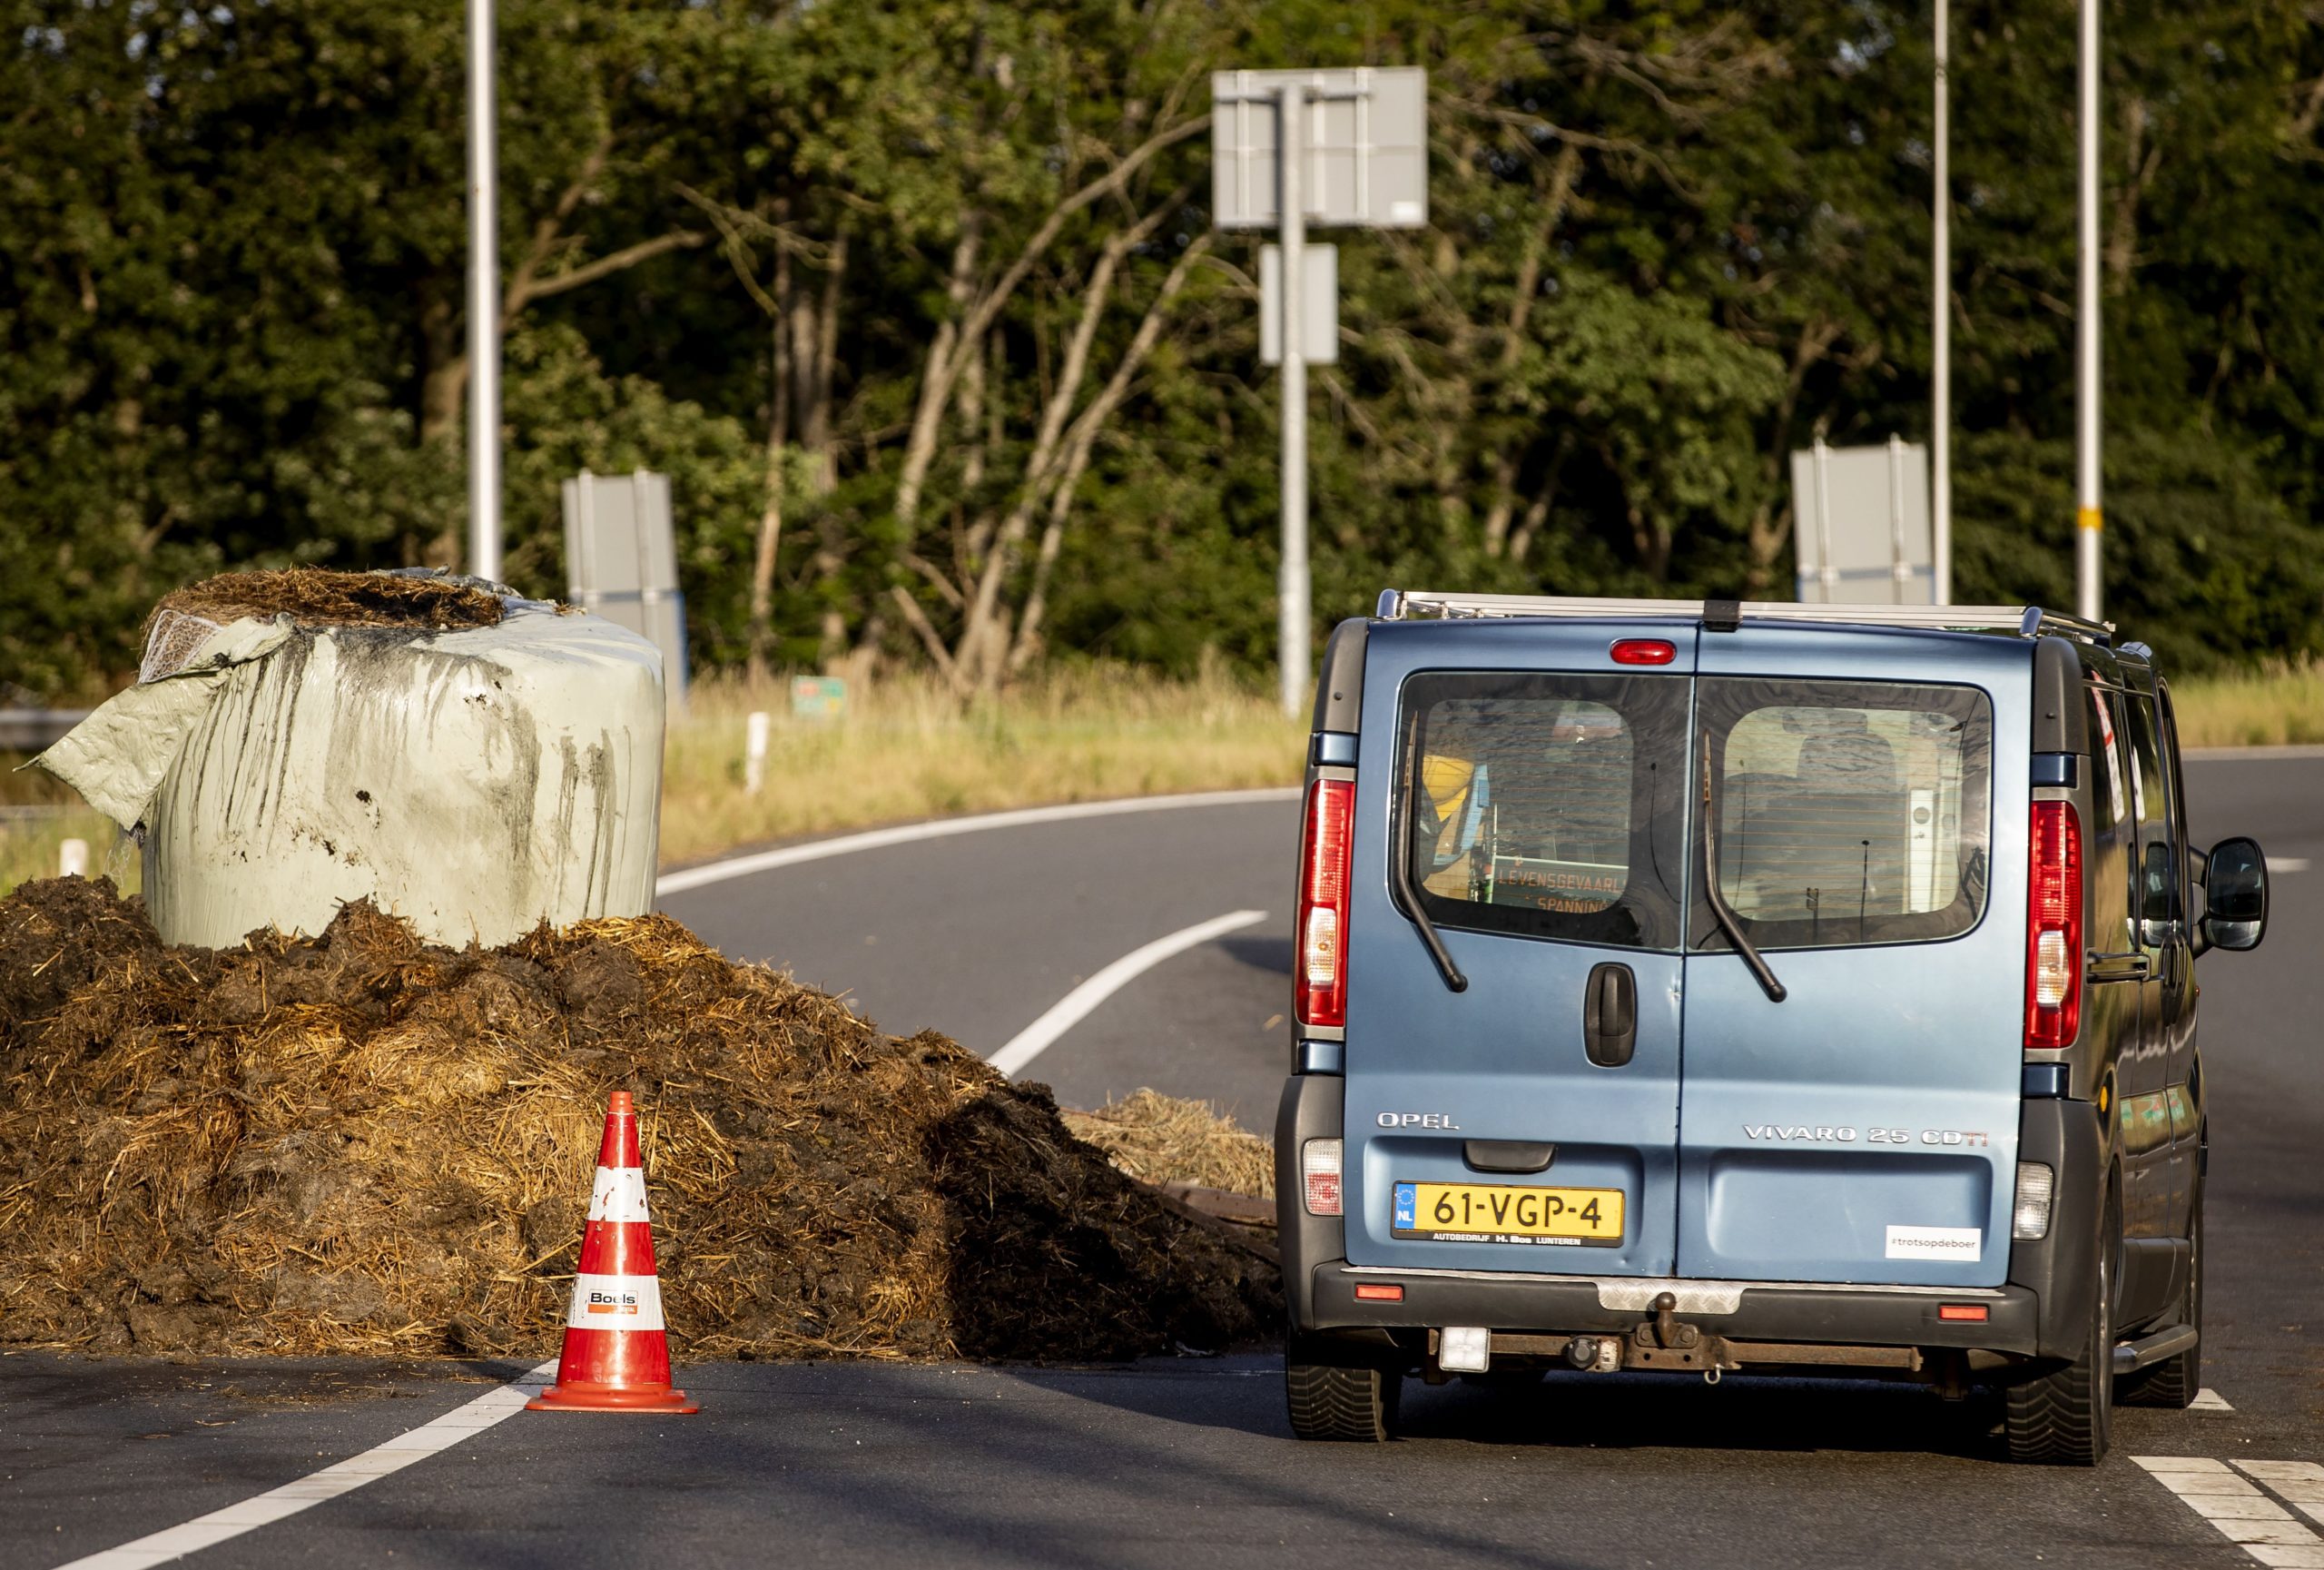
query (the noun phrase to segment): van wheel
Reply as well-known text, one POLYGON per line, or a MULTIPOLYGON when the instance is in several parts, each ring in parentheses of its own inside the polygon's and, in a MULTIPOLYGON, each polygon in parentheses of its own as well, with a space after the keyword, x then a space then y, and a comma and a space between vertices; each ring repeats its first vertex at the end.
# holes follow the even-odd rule
POLYGON ((2111 1249, 2101 1247, 2096 1290, 2089 1317, 2090 1330, 2081 1352, 2065 1368, 2005 1389, 2004 1429, 2013 1461, 2093 1466, 2105 1456, 2111 1442, 2113 1344, 2111 1249))
POLYGON ((1403 1378, 1400 1373, 1387 1368, 1342 1367, 1297 1360, 1308 1350, 1294 1343, 1285 1352, 1285 1378, 1290 1424, 1295 1436, 1302 1440, 1380 1442, 1391 1438, 1397 1418, 1403 1378))
POLYGON ((2171 1322, 2193 1326, 2200 1335, 2196 1347, 2124 1377, 2119 1383, 2117 1399, 2120 1404, 2180 1409, 2191 1407, 2201 1388, 2201 1275, 2203 1265, 2201 1198, 2198 1191, 2191 1225, 2190 1274, 2185 1292, 2171 1322))

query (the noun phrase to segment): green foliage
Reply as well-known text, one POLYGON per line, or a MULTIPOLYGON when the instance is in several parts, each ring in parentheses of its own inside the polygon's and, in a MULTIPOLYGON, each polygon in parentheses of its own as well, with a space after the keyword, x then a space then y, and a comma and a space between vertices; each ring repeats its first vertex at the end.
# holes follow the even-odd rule
POLYGON ((650 468, 671 476, 675 509, 687 518, 680 575, 700 597, 688 599, 699 655, 714 662, 736 663, 743 652, 734 636, 744 619, 735 593, 745 578, 764 477, 764 455, 734 419, 708 414, 694 403, 673 400, 655 382, 642 377, 608 378, 577 331, 559 325, 517 332, 509 341, 504 416, 507 433, 504 526, 505 567, 511 580, 561 590, 566 579, 560 491, 561 481, 582 471, 616 475, 650 468))
MULTIPOLYGON (((1423 64, 1432 74, 1430 227, 1341 234, 1340 362, 1311 379, 1317 622, 1362 610, 1387 582, 1555 592, 1781 592, 1790 575, 1789 449, 1927 433, 1930 23, 1925 5, 1482 0, 1476 5, 948 0, 847 6, 783 0, 505 0, 500 13, 508 573, 531 592, 563 588, 557 482, 581 469, 671 472, 698 662, 939 662, 963 687, 1064 653, 1192 669, 1273 660, 1277 388, 1256 360, 1256 235, 1209 232, 1208 73, 1236 64, 1423 64), (753 559, 768 522, 781 529, 756 634, 753 559)), ((458 11, 332 0, 168 12, 122 0, 21 0, 0 67, 0 682, 45 696, 96 692, 134 666, 134 627, 155 595, 223 566, 448 560, 462 531, 463 53, 458 11)), ((2324 212, 2318 134, 2324 46, 2300 0, 2200 1, 2108 15, 2104 216, 2109 613, 2185 666, 2324 648, 2324 212)), ((1957 586, 1963 597, 2070 599, 2074 6, 1955 0, 1954 13, 1957 586)))

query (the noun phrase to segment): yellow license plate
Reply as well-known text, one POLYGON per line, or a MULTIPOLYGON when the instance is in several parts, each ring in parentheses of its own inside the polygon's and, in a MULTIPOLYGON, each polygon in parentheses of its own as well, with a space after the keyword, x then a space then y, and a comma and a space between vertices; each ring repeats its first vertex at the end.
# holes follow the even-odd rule
POLYGON ((1397 1237, 1441 1240, 1582 1246, 1619 1246, 1624 1236, 1624 1194, 1620 1190, 1521 1187, 1399 1181, 1393 1185, 1392 1233, 1397 1237))

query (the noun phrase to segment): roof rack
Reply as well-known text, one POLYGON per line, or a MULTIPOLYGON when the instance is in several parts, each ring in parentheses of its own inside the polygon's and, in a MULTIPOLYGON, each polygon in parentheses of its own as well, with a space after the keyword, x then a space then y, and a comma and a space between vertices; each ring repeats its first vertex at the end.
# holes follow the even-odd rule
POLYGON ((1381 594, 1375 616, 1381 619, 1473 619, 1514 617, 1604 618, 1663 617, 1693 621, 1713 615, 1765 621, 1870 626, 1929 630, 2006 634, 2027 638, 2055 635, 2110 646, 2114 624, 2055 614, 2037 606, 1951 606, 1831 605, 1770 602, 1468 594, 1388 589, 1381 594))

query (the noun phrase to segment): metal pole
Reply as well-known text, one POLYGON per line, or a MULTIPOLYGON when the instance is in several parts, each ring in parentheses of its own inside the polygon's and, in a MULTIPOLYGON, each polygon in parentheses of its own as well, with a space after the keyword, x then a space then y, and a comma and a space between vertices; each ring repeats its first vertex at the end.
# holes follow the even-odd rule
POLYGON ((497 148, 494 0, 469 0, 468 37, 469 193, 469 281, 468 308, 468 347, 470 372, 468 469, 469 517, 468 571, 477 577, 497 581, 501 574, 500 391, 500 334, 497 243, 497 148))
POLYGON ((2079 275, 2077 368, 2077 469, 2076 592, 2078 616, 2093 621, 2101 618, 2102 607, 2101 449, 2101 308, 2099 288, 2099 0, 2081 0, 2079 122, 2079 275))
POLYGON ((1294 84, 1281 88, 1279 145, 1280 258, 1282 271, 1281 564, 1279 588, 1279 659, 1283 702, 1286 714, 1296 716, 1310 701, 1310 589, 1307 549, 1306 387, 1303 301, 1305 225, 1304 174, 1306 88, 1294 84))
POLYGON ((1906 588, 1912 577, 1905 539, 1904 470, 1905 448, 1902 438, 1891 433, 1886 445, 1888 472, 1892 558, 1891 576, 1891 604, 1907 604, 1906 588))
POLYGON ((1833 559, 1830 526, 1828 463, 1828 449, 1820 430, 1813 442, 1818 560, 1819 603, 1834 604, 1838 574, 1833 559))
POLYGON ((1931 439, 1934 604, 1952 604, 1952 479, 1950 463, 1950 354, 1949 23, 1947 0, 1935 0, 1934 133, 1933 146, 1933 279, 1931 439))

